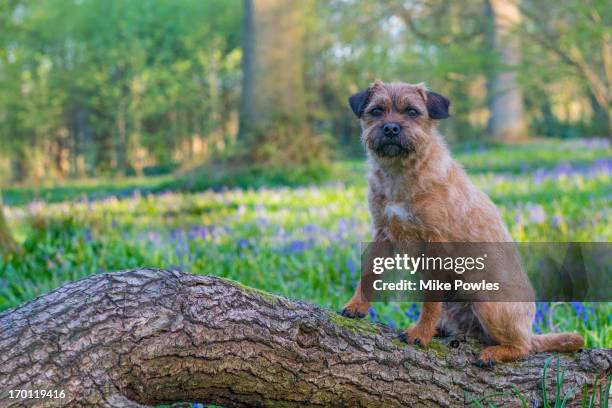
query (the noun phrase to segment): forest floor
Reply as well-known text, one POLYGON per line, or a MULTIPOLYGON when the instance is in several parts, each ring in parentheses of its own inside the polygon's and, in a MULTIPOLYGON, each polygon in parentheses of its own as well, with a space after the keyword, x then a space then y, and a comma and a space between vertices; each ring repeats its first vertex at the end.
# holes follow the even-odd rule
MULTIPOLYGON (((187 192, 163 187, 174 186, 171 176, 114 180, 91 180, 41 188, 18 187, 3 189, 5 211, 9 222, 23 249, 20 253, 0 261, 0 310, 5 310, 68 282, 96 273, 140 267, 174 268, 193 273, 225 276, 267 291, 309 301, 337 310, 351 295, 359 277, 360 243, 369 238, 369 218, 366 199, 365 164, 361 161, 343 161, 334 165, 330 180, 313 185, 248 188, 222 188, 197 192, 187 192)), ((515 147, 463 147, 454 153, 477 185, 489 194, 498 206, 515 240, 525 242, 612 241, 611 189, 612 149, 607 140, 538 141, 515 147)), ((585 336, 589 347, 612 347, 612 303, 569 303, 560 308, 544 302, 539 303, 533 330, 544 333, 554 327, 559 330, 577 330, 585 336)), ((368 318, 396 327, 405 326, 418 317, 419 308, 417 303, 376 303, 368 318)))

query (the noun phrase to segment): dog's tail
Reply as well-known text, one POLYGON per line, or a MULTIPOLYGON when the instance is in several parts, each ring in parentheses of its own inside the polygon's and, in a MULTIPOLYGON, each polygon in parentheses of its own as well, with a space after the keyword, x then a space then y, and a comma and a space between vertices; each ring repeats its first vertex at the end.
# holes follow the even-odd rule
POLYGON ((584 344, 584 340, 580 334, 573 332, 575 333, 556 333, 537 335, 534 334, 531 339, 532 349, 537 352, 571 352, 580 350, 584 344))

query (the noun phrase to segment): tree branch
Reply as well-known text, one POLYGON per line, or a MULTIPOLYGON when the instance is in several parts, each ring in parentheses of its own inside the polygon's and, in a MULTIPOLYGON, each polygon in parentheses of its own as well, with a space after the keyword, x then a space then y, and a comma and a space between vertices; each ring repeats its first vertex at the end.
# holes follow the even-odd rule
MULTIPOLYGON (((598 103, 603 107, 608 107, 610 103, 610 90, 608 84, 597 74, 596 70, 587 63, 582 53, 577 46, 570 47, 569 50, 565 50, 559 41, 565 35, 557 29, 552 28, 547 22, 547 18, 542 18, 534 11, 525 6, 521 1, 514 2, 520 10, 523 16, 531 20, 536 31, 524 30, 524 33, 545 49, 557 55, 560 60, 573 69, 584 78, 587 84, 590 88, 598 103)), ((609 52, 609 43, 607 34, 603 34, 602 60, 604 65, 609 52)))
MULTIPOLYGON (((392 4, 391 9, 392 13, 399 17, 406 25, 409 30, 418 38, 433 44, 446 45, 453 43, 470 41, 478 37, 482 34, 480 29, 459 33, 450 31, 446 31, 441 27, 436 25, 436 33, 432 32, 430 33, 417 27, 417 21, 433 16, 445 17, 448 13, 448 2, 441 2, 435 6, 431 5, 426 8, 432 10, 430 15, 423 15, 407 4, 392 4)), ((470 15, 471 20, 481 17, 476 15, 470 15)))
MULTIPOLYGON (((197 401, 232 406, 460 406, 469 401, 468 395, 481 397, 490 393, 510 390, 511 385, 518 387, 528 401, 540 401, 542 368, 550 354, 535 355, 520 363, 504 364, 487 371, 470 365, 480 346, 470 341, 449 349, 449 340, 436 340, 425 350, 399 343, 394 330, 381 325, 344 318, 335 313, 307 303, 274 296, 221 278, 198 276, 162 270, 143 269, 94 276, 69 284, 12 310, 0 314, 0 406, 7 407, 39 404, 46 406, 137 406, 184 401, 197 401), (58 400, 30 400, 8 399, 10 389, 65 390, 66 398, 58 400)), ((612 350, 607 349, 560 356, 561 366, 566 370, 563 392, 574 387, 575 403, 581 401, 583 387, 605 379, 612 369, 612 350)), ((549 395, 555 396, 555 373, 551 368, 546 382, 549 395)), ((516 405, 516 397, 506 396, 496 400, 516 405)))

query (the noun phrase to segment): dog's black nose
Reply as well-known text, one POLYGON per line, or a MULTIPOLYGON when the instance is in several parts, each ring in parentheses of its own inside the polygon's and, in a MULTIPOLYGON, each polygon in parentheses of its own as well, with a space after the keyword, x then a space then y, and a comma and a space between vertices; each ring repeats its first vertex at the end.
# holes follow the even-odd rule
POLYGON ((385 123, 383 127, 383 131, 386 137, 387 136, 397 136, 400 132, 401 128, 399 124, 397 123, 385 123))

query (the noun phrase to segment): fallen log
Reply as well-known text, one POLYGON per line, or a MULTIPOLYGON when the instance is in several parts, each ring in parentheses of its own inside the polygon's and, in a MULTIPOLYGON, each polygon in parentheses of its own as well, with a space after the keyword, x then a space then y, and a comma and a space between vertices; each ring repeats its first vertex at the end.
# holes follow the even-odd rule
MULTIPOLYGON (((69 284, 0 315, 0 406, 98 406, 131 407, 194 401, 229 406, 386 406, 467 406, 474 399, 497 393, 506 393, 493 399, 499 405, 518 406, 519 399, 511 393, 514 385, 529 404, 542 404, 542 370, 551 353, 534 355, 521 362, 499 365, 491 369, 480 369, 471 364, 478 352, 479 345, 471 341, 460 343, 435 339, 427 350, 401 343, 393 329, 374 323, 344 318, 333 312, 308 303, 276 296, 221 278, 150 269, 142 269, 94 276, 69 284), (9 390, 46 390, 63 391, 63 398, 10 398, 9 390)), ((566 370, 562 391, 573 390, 572 404, 581 404, 584 385, 592 387, 595 381, 605 382, 612 369, 612 349, 599 349, 558 356, 561 368, 566 370)), ((548 394, 553 400, 556 393, 556 354, 546 379, 548 394)))

